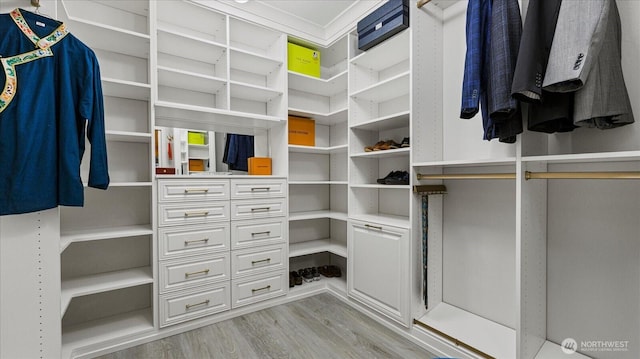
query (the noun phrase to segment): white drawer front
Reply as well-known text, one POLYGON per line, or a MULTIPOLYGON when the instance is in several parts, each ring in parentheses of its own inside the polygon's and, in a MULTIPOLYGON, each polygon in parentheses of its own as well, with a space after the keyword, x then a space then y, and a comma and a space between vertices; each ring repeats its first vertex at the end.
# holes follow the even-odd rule
POLYGON ((285 216, 287 211, 285 198, 273 198, 275 199, 252 200, 241 200, 231 201, 231 219, 234 220, 253 219, 285 216))
POLYGON ((176 260, 160 262, 160 281, 161 285, 160 292, 163 293, 168 291, 182 289, 195 286, 208 284, 229 279, 230 264, 229 261, 229 254, 225 252, 214 256, 194 257, 187 260, 176 260))
POLYGON ((225 221, 229 220, 229 201, 212 201, 210 202, 202 202, 190 204, 160 204, 158 213, 159 219, 159 226, 181 225, 190 224, 200 224, 214 222, 225 221))
POLYGON ((253 277, 241 280, 236 280, 232 281, 232 307, 235 308, 286 294, 288 279, 284 272, 278 272, 257 278, 253 277))
POLYGON ((225 251, 229 249, 230 243, 230 224, 227 222, 220 222, 212 225, 202 226, 188 226, 161 228, 158 230, 159 244, 159 253, 160 259, 166 259, 179 257, 189 255, 195 255, 225 251))
POLYGON ((217 285, 204 288, 200 288, 196 291, 181 292, 168 295, 160 295, 160 327, 164 327, 197 318, 228 310, 230 307, 230 289, 229 282, 224 282, 217 285))
POLYGON ((286 179, 248 180, 236 179, 231 181, 231 199, 256 199, 263 198, 284 197, 286 194, 286 179))
POLYGON ((172 180, 164 179, 158 181, 158 202, 176 202, 193 201, 216 200, 228 200, 230 192, 230 185, 228 180, 172 180))
POLYGON ((231 223, 231 236, 232 240, 231 245, 231 249, 239 249, 285 242, 286 224, 285 218, 276 218, 272 219, 263 219, 244 221, 235 221, 231 223))
POLYGON ((276 246, 253 248, 236 251, 232 252, 232 278, 238 278, 257 274, 261 274, 270 271, 285 269, 286 252, 283 245, 276 246))

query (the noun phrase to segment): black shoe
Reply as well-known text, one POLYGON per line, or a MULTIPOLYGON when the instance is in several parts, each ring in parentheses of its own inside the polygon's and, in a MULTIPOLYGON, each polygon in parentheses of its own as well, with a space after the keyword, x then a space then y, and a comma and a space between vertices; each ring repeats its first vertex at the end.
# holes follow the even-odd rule
POLYGON ((311 268, 311 272, 313 280, 314 281, 319 281, 320 279, 320 274, 315 266, 311 268))
POLYGON ((410 147, 410 141, 409 137, 404 137, 400 145, 401 149, 402 148, 410 147))
POLYGON ((291 271, 293 272, 290 272, 290 276, 293 277, 294 283, 296 285, 300 285, 302 284, 303 280, 299 273, 295 271, 291 271))
POLYGON ((310 282, 313 280, 313 276, 309 267, 304 269, 300 269, 298 272, 305 282, 310 282))
POLYGON ((388 185, 409 185, 409 175, 407 171, 398 171, 395 175, 385 180, 385 184, 388 185))
POLYGON ((392 172, 388 173, 386 177, 377 179, 377 183, 380 184, 389 184, 385 182, 387 181, 387 180, 394 177, 398 175, 400 171, 390 171, 392 172))

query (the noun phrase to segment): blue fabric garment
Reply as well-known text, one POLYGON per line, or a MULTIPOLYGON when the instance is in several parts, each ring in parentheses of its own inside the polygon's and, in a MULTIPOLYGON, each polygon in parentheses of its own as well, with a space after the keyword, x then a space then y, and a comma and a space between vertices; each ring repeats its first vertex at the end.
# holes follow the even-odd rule
POLYGON ((13 78, 16 82, 9 94, 6 90, 0 96, 5 104, 0 103, 0 199, 0 215, 25 213, 52 208, 59 205, 72 206, 82 206, 84 202, 84 189, 80 174, 80 165, 85 149, 85 135, 91 143, 90 169, 88 186, 106 190, 109 183, 104 125, 104 115, 99 66, 94 52, 71 34, 67 34, 56 42, 47 42, 48 35, 62 32, 61 23, 17 8, 11 13, 21 15, 24 21, 22 30, 9 14, 0 14, 0 54, 4 71, 0 71, 0 83, 10 84, 13 78), (10 65, 11 61, 19 59, 19 55, 37 51, 36 58, 10 65))
POLYGON ((223 162, 227 164, 230 170, 248 171, 248 157, 254 157, 254 136, 249 135, 227 134, 224 156, 223 157, 223 162))

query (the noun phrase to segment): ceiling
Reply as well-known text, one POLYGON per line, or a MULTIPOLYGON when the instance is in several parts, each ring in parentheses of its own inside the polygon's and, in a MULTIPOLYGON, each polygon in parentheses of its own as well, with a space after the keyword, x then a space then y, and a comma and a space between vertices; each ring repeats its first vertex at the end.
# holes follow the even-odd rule
POLYGON ((256 2, 261 3, 278 11, 289 16, 297 17, 305 20, 318 26, 327 27, 347 11, 355 6, 360 0, 271 0, 255 0, 256 2))

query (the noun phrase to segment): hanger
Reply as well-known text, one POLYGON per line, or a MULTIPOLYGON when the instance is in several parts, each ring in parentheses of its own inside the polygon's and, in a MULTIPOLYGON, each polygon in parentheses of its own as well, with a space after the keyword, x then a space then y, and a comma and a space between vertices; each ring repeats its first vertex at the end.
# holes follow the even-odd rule
POLYGON ((40 4, 40 0, 30 0, 31 5, 35 8, 34 9, 33 13, 53 20, 56 20, 47 14, 41 12, 40 9, 41 5, 40 4))

